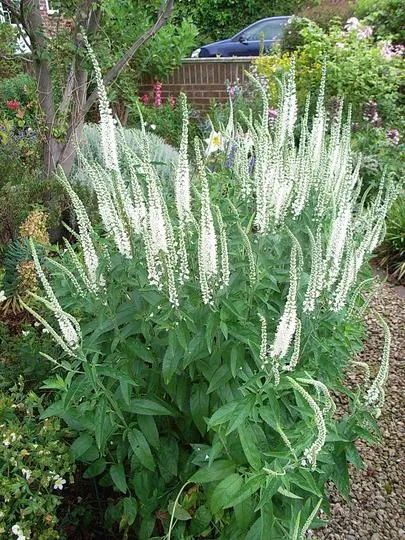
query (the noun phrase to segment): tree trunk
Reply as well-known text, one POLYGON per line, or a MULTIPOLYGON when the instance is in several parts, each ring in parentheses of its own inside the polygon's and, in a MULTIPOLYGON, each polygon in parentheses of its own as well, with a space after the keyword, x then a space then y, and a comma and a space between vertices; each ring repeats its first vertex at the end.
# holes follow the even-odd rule
MULTIPOLYGON (((77 147, 80 143, 84 124, 85 116, 97 99, 97 89, 87 97, 88 74, 83 68, 82 58, 78 54, 74 57, 67 79, 59 111, 66 113, 71 106, 70 126, 63 141, 58 141, 54 135, 54 129, 57 125, 51 73, 49 62, 47 58, 47 40, 40 10, 40 0, 20 0, 18 10, 16 2, 12 0, 2 0, 5 7, 9 9, 15 22, 21 24, 30 39, 34 62, 39 104, 44 123, 43 144, 43 160, 44 172, 48 176, 54 172, 57 166, 61 165, 65 172, 69 173, 75 159, 77 147)), ((155 24, 134 42, 104 77, 104 83, 106 87, 116 79, 140 47, 153 36, 166 22, 170 17, 174 4, 174 0, 163 0, 155 24)), ((98 2, 94 0, 83 0, 77 11, 74 23, 77 50, 83 50, 83 40, 80 34, 80 28, 84 27, 88 36, 97 31, 100 18, 100 11, 98 2)))

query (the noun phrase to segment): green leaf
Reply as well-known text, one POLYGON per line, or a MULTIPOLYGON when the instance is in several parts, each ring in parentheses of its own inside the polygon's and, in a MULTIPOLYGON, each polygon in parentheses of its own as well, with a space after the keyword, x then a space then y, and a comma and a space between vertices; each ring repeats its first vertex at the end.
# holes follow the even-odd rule
POLYGON ((335 447, 335 451, 333 455, 335 466, 336 467, 332 467, 331 474, 331 478, 334 483, 339 491, 348 502, 349 498, 349 481, 348 466, 346 456, 346 454, 343 443, 337 443, 335 447))
POLYGON ((211 513, 215 514, 221 509, 225 508, 228 503, 230 499, 234 498, 241 488, 243 484, 243 478, 238 474, 235 473, 230 475, 220 482, 215 488, 211 497, 210 504, 211 513))
POLYGON ((65 380, 60 377, 60 375, 56 375, 56 377, 52 379, 45 379, 43 385, 39 388, 44 389, 49 389, 62 390, 66 389, 66 384, 65 380))
POLYGON ((200 484, 208 483, 215 481, 217 482, 225 478, 234 473, 235 469, 235 465, 232 461, 226 460, 220 460, 213 462, 211 466, 207 466, 200 469, 192 475, 188 482, 192 482, 200 484))
POLYGON ((205 335, 208 352, 211 354, 212 350, 212 344, 214 333, 217 330, 219 321, 219 314, 216 312, 211 312, 208 318, 205 335))
POLYGON ((124 465, 120 463, 121 464, 115 464, 110 467, 110 475, 112 479, 114 486, 122 493, 126 494, 128 488, 125 475, 124 465))
POLYGON ((105 470, 106 466, 106 462, 104 458, 100 458, 89 466, 84 472, 83 475, 84 478, 92 478, 97 476, 101 474, 105 470))
POLYGON ((174 507, 174 503, 173 501, 169 501, 168 507, 168 511, 170 515, 173 515, 173 512, 175 518, 181 521, 186 521, 192 519, 192 518, 188 511, 184 509, 181 505, 177 504, 174 507))
POLYGON ((171 333, 169 337, 169 345, 166 350, 165 354, 163 358, 162 369, 162 373, 166 384, 168 384, 175 373, 179 365, 181 359, 180 352, 175 345, 176 337, 174 333, 171 333))
POLYGON ((255 510, 257 511, 261 509, 265 506, 271 503, 271 499, 277 492, 282 483, 280 476, 276 476, 271 478, 267 485, 262 491, 261 498, 257 507, 255 510))
POLYGON ((193 537, 197 537, 197 535, 201 535, 209 526, 211 521, 211 515, 207 507, 203 505, 203 506, 198 507, 193 517, 191 525, 190 532, 193 536, 193 537))
POLYGON ((312 474, 309 470, 301 468, 289 477, 289 481, 294 484, 305 490, 318 496, 318 497, 322 497, 321 492, 316 483, 312 474))
POLYGON ((74 459, 78 459, 89 450, 89 449, 93 444, 93 439, 90 434, 84 433, 77 438, 73 443, 71 447, 71 452, 74 459))
POLYGON ((105 430, 107 403, 107 399, 102 396, 98 403, 95 413, 95 420, 94 418, 95 426, 95 438, 97 447, 101 450, 104 448, 106 441, 106 428, 105 430))
POLYGON ((234 498, 230 498, 225 508, 229 508, 237 505, 241 503, 258 491, 265 483, 266 479, 265 475, 261 474, 249 478, 244 484, 234 498))
POLYGON ((208 390, 208 394, 213 392, 224 385, 232 378, 232 374, 229 368, 226 364, 222 364, 216 371, 212 376, 208 390))
POLYGON ((137 500, 133 497, 127 497, 123 499, 123 517, 125 520, 127 525, 131 526, 135 521, 137 514, 137 500))
POLYGON ((209 404, 208 385, 204 382, 202 382, 197 384, 193 384, 191 392, 190 401, 190 410, 191 416, 195 424, 202 435, 206 433, 207 429, 207 425, 205 419, 209 413, 209 404))
POLYGON ((130 412, 141 415, 162 416, 174 416, 173 412, 167 407, 165 405, 149 399, 133 399, 128 410, 130 412))
POLYGON ((346 446, 346 455, 349 462, 351 463, 359 470, 363 468, 363 462, 357 449, 354 443, 351 443, 346 446))
POLYGON ((154 420, 153 416, 139 415, 138 414, 137 419, 138 425, 148 442, 152 446, 157 449, 159 448, 159 435, 155 420, 154 420))
POLYGON ((277 492, 286 497, 294 499, 301 499, 303 498, 286 489, 282 487, 279 487, 277 492))
POLYGON ((238 427, 238 432, 240 441, 245 455, 248 462, 254 470, 260 470, 262 466, 261 452, 258 450, 256 437, 251 425, 247 421, 242 426, 238 427))
POLYGON ((156 470, 155 469, 155 463, 148 443, 145 437, 142 432, 135 428, 128 431, 127 436, 132 450, 143 466, 152 471, 156 470))
POLYGON ((209 428, 217 426, 227 422, 232 419, 233 414, 239 402, 235 401, 236 402, 231 402, 224 405, 214 413, 210 419, 208 424, 209 428))
POLYGON ((53 416, 62 417, 65 411, 64 405, 63 401, 57 401, 53 403, 46 409, 41 413, 40 418, 41 419, 45 419, 53 416))

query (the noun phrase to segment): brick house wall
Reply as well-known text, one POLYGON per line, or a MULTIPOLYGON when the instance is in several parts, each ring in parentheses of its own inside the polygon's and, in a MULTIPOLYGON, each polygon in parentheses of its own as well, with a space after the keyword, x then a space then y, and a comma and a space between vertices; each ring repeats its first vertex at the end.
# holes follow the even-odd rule
MULTIPOLYGON (((198 110, 208 110, 212 98, 221 103, 227 101, 228 97, 226 89, 226 81, 233 82, 239 79, 239 84, 243 85, 246 81, 245 71, 248 70, 254 57, 236 57, 234 58, 210 58, 184 59, 182 65, 173 72, 167 79, 162 81, 162 96, 164 100, 170 96, 178 96, 179 92, 184 92, 187 96, 190 103, 198 110)), ((141 82, 139 90, 141 96, 147 93, 153 101, 153 85, 154 81, 146 76, 141 82)))
POLYGON ((49 2, 48 0, 39 0, 40 9, 43 22, 45 28, 50 38, 54 36, 61 30, 71 30, 74 22, 68 19, 64 19, 57 11, 50 9, 49 2))

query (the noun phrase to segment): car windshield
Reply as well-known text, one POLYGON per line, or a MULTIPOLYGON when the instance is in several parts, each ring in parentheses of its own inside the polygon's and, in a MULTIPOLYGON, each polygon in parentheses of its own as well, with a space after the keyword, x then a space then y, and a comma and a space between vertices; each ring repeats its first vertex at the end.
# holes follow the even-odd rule
POLYGON ((287 19, 278 19, 280 20, 266 21, 261 21, 253 25, 241 34, 240 35, 248 41, 259 41, 263 35, 264 40, 272 40, 281 36, 283 27, 287 24, 287 19))

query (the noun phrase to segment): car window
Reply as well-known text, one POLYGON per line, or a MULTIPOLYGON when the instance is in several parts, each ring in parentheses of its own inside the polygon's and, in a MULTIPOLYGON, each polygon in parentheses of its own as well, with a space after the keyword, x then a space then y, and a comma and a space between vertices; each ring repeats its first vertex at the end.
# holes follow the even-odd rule
POLYGON ((262 33, 265 40, 272 40, 276 38, 281 37, 283 29, 287 22, 287 20, 279 20, 277 21, 263 21, 256 24, 247 30, 244 36, 248 41, 259 41, 261 38, 262 33))

